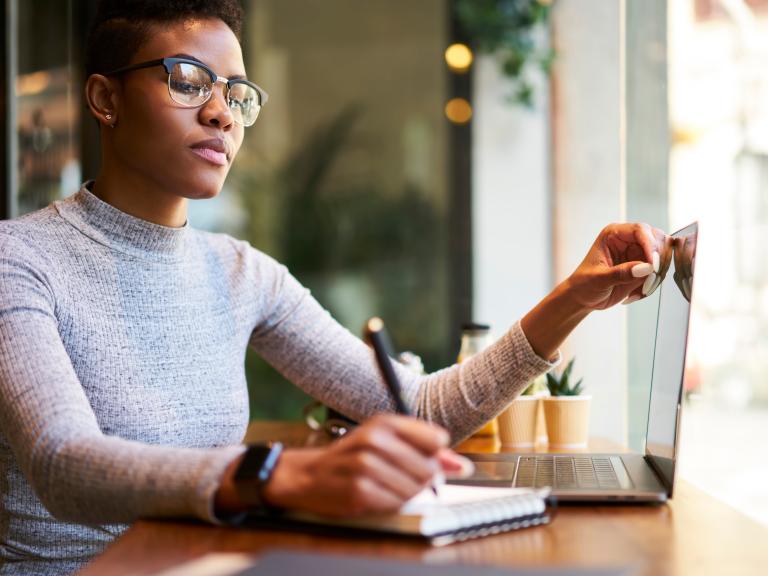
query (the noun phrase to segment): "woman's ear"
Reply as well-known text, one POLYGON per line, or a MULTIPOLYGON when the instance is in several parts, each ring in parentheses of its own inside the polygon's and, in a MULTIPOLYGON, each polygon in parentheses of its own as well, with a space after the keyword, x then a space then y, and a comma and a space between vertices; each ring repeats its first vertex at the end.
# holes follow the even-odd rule
POLYGON ((118 83, 108 77, 98 74, 93 74, 86 80, 85 91, 85 95, 87 104, 92 114, 102 126, 114 128, 117 121, 117 113, 119 105, 118 83))

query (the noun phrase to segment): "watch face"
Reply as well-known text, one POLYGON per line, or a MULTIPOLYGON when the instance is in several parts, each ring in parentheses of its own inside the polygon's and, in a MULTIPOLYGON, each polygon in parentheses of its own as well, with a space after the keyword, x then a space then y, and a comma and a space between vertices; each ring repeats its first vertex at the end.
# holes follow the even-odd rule
POLYGON ((278 443, 270 445, 253 445, 249 446, 242 461, 235 474, 235 480, 257 480, 262 483, 268 480, 279 456, 282 450, 282 446, 278 443))

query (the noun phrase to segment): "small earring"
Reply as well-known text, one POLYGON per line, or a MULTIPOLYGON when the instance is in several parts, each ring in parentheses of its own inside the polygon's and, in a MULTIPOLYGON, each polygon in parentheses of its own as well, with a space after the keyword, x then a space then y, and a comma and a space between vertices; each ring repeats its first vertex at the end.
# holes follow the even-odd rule
POLYGON ((112 119, 112 115, 109 113, 108 112, 105 116, 106 121, 107 120, 111 120, 112 119))

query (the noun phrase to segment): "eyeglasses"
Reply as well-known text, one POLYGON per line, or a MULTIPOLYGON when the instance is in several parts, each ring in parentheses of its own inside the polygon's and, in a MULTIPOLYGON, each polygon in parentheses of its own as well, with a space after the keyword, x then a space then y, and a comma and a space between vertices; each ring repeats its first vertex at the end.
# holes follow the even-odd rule
POLYGON ((130 71, 162 65, 168 74, 168 88, 171 99, 182 106, 191 108, 202 106, 211 99, 215 82, 223 82, 226 86, 225 96, 235 122, 246 127, 254 125, 262 106, 268 101, 268 94, 256 84, 244 79, 229 79, 217 76, 210 68, 201 62, 186 58, 176 57, 169 57, 122 67, 105 74, 107 76, 122 74, 130 71))

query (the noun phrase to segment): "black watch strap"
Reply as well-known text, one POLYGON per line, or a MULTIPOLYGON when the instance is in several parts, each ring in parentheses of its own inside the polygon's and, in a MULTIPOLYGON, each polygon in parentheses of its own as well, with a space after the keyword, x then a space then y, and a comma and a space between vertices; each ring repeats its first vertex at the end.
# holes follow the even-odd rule
POLYGON ((242 460, 235 473, 234 479, 237 492, 240 499, 254 509, 266 511, 272 509, 263 501, 263 490, 271 478, 283 450, 283 445, 278 442, 264 444, 255 444, 249 445, 242 460))

